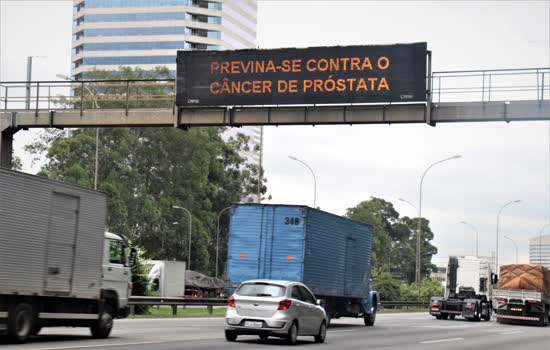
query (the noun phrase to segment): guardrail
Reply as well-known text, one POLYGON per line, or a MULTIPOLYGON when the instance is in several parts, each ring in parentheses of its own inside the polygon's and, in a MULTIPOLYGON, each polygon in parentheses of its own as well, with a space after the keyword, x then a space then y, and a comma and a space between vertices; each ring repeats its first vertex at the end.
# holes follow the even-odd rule
MULTIPOLYGON (((129 298, 129 304, 131 307, 131 313, 133 314, 134 305, 165 306, 172 306, 173 316, 177 315, 177 310, 178 306, 206 306, 211 315, 214 306, 227 306, 227 299, 223 298, 191 298, 169 297, 133 296, 129 298)), ((381 303, 383 307, 407 307, 428 307, 429 302, 417 301, 382 301, 381 303)))

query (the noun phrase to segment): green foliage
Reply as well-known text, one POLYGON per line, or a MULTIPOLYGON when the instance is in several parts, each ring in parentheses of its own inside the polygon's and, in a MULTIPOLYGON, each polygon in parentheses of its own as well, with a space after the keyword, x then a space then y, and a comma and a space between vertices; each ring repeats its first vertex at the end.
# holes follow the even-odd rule
POLYGON ((432 296, 444 296, 445 288, 439 281, 425 277, 422 281, 421 290, 421 301, 429 301, 432 296))
MULTIPOLYGON (((144 259, 145 252, 143 249, 133 246, 136 248, 137 252, 136 260, 135 264, 131 267, 133 288, 132 291, 132 295, 137 296, 148 296, 152 294, 149 287, 149 279, 148 275, 147 262, 145 258, 144 259)), ((148 314, 150 308, 146 305, 135 305, 135 314, 148 314)))
MULTIPOLYGON (((372 275, 374 279, 383 272, 390 271, 403 277, 410 283, 415 280, 417 233, 418 218, 400 217, 398 212, 394 208, 392 204, 380 198, 372 197, 368 200, 361 202, 357 206, 347 209, 346 217, 372 225, 373 229, 373 249, 371 263, 372 275)), ((431 257, 437 253, 437 248, 430 244, 434 236, 429 226, 429 221, 422 217, 421 254, 421 276, 426 277, 437 268, 431 263, 431 257)))
POLYGON ((395 301, 400 300, 400 288, 401 282, 394 280, 390 274, 386 272, 387 273, 382 273, 375 277, 372 282, 372 289, 379 293, 383 301, 395 301))
MULTIPOLYGON (((210 275, 215 272, 217 217, 221 210, 249 195, 258 193, 258 167, 248 166, 238 152, 248 146, 248 138, 242 134, 225 142, 220 136, 221 128, 194 128, 184 131, 174 128, 160 128, 101 128, 99 132, 99 147, 98 190, 108 193, 109 201, 107 224, 110 231, 125 235, 135 244, 145 249, 149 259, 188 261, 189 217, 184 210, 173 209, 174 205, 186 208, 192 215, 191 246, 191 269, 210 275)), ((40 171, 40 175, 93 188, 94 181, 96 128, 73 129, 68 136, 54 129, 48 129, 41 138, 26 148, 38 158, 46 151, 47 162, 40 171)), ((88 74, 87 79, 149 79, 169 76, 169 71, 164 68, 151 72, 121 68, 121 72, 94 71, 88 74)), ((125 101, 108 101, 110 97, 122 93, 109 83, 102 82, 89 88, 101 108, 122 107, 125 101)), ((229 216, 227 211, 220 217, 219 258, 218 275, 223 277, 226 259, 229 216)), ((142 95, 164 95, 174 87, 169 88, 165 86, 138 86, 142 95)), ((134 101, 133 107, 159 107, 166 103, 161 100, 148 103, 134 101)), ((261 194, 266 192, 265 179, 262 174, 261 194)), ((93 106, 92 101, 85 99, 86 109, 93 106)), ((67 100, 59 103, 76 104, 67 100)), ((75 89, 75 97, 82 91, 75 89)))

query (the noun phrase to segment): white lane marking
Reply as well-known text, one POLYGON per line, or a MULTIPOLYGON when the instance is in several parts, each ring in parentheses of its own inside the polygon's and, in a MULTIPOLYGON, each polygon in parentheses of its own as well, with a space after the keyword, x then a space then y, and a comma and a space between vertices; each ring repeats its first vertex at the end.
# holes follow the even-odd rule
POLYGON ((446 339, 434 340, 429 341, 425 341, 419 342, 422 344, 440 343, 445 342, 456 341, 460 340, 464 340, 464 338, 450 338, 446 339))
POLYGON ((166 343, 168 341, 154 341, 152 342, 147 342, 125 343, 115 343, 103 344, 89 345, 75 346, 75 345, 67 347, 44 348, 36 348, 30 350, 46 350, 67 349, 89 348, 90 348, 117 346, 139 345, 152 344, 166 343))
POLYGON ((331 331, 326 331, 329 333, 333 333, 348 332, 356 332, 359 330, 333 330, 331 331))
POLYGON ((508 331, 510 332, 505 332, 499 333, 502 335, 509 335, 516 334, 525 333, 522 331, 508 331))

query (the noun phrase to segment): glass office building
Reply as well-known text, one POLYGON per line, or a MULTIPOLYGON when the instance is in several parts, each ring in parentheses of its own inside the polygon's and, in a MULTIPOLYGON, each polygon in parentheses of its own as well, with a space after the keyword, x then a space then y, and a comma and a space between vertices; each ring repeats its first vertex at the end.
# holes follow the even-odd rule
POLYGON ((550 269, 550 234, 546 235, 538 236, 529 239, 529 263, 532 264, 542 265, 550 269))
POLYGON ((256 0, 74 0, 72 54, 72 66, 71 75, 76 79, 85 78, 85 72, 95 67, 102 70, 117 70, 121 65, 150 70, 159 65, 168 67, 175 75, 177 50, 192 49, 210 50, 251 48, 256 46, 256 17, 257 7, 256 0))
MULTIPOLYGON (((86 79, 86 73, 94 68, 101 70, 116 71, 122 66, 152 70, 157 66, 166 66, 175 77, 177 50, 226 50, 256 47, 256 21, 257 5, 256 0, 73 0, 73 17, 71 69, 71 76, 77 80, 86 79)), ((260 126, 235 129, 229 128, 222 136, 225 140, 239 132, 250 137, 249 151, 241 154, 249 163, 260 164, 261 132, 260 126)), ((247 198, 242 201, 257 201, 257 194, 247 198)))

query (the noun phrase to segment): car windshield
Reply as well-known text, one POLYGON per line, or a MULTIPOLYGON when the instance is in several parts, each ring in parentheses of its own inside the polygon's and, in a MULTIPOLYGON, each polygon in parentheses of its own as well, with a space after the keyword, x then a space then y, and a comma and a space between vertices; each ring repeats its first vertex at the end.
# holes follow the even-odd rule
POLYGON ((244 296, 274 297, 283 296, 285 292, 285 287, 264 283, 254 283, 252 284, 244 284, 240 286, 236 293, 237 295, 244 296))

